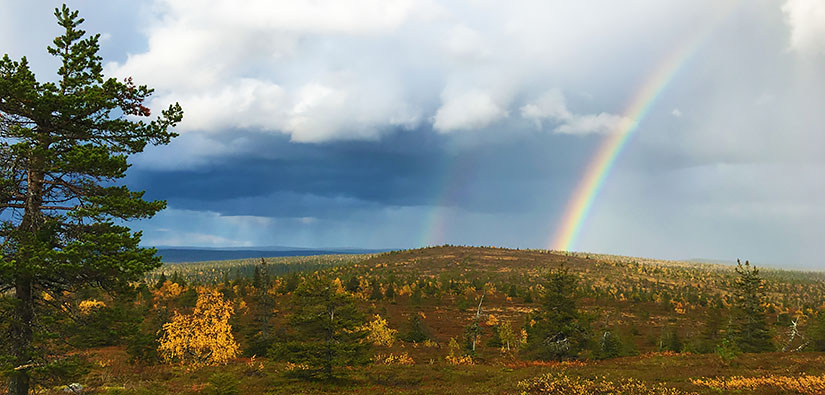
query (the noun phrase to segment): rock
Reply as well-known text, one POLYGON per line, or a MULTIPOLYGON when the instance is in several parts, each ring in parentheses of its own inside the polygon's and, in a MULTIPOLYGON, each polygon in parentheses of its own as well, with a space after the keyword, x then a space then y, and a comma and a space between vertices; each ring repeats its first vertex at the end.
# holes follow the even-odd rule
POLYGON ((68 393, 72 393, 76 394, 83 393, 84 388, 81 384, 77 383, 72 383, 68 385, 63 389, 63 392, 68 393))

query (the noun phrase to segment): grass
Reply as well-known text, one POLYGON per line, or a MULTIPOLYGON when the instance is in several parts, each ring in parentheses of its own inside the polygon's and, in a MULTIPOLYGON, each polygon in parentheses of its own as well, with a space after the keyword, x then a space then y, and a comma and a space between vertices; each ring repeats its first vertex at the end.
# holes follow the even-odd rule
MULTIPOLYGON (((286 365, 261 359, 239 359, 226 366, 204 368, 193 370, 178 366, 161 365, 145 367, 129 365, 124 351, 118 347, 88 350, 89 360, 97 362, 86 382, 90 389, 101 393, 122 394, 196 394, 203 391, 212 375, 219 372, 230 373, 239 380, 239 388, 242 394, 315 394, 328 393, 351 394, 377 393, 396 394, 498 394, 518 392, 517 383, 547 373, 559 373, 573 378, 619 380, 631 378, 650 386, 661 384, 689 393, 709 394, 720 393, 712 389, 691 383, 691 379, 710 377, 790 375, 825 375, 825 356, 821 353, 774 353, 741 355, 732 365, 723 364, 715 355, 664 354, 658 353, 600 361, 569 364, 559 363, 497 363, 467 366, 451 366, 439 360, 431 364, 423 360, 412 366, 371 365, 361 368, 340 370, 340 378, 330 382, 294 379, 285 375, 286 365)), ((775 390, 766 389, 741 392, 750 394, 770 394, 775 390)), ((61 393, 57 389, 40 393, 61 393)))
MULTIPOLYGON (((289 377, 287 365, 258 357, 237 359, 226 366, 194 370, 179 366, 160 365, 144 366, 129 364, 123 346, 78 350, 87 355, 94 369, 81 383, 100 393, 127 394, 202 393, 214 373, 230 373, 239 380, 241 394, 274 393, 394 393, 417 394, 518 393, 518 383, 553 371, 581 381, 606 380, 617 383, 630 378, 651 386, 659 384, 685 392, 718 393, 715 389, 692 383, 692 379, 709 378, 825 375, 825 354, 815 352, 744 354, 727 363, 714 354, 661 353, 659 343, 666 331, 674 331, 690 345, 703 331, 709 305, 720 304, 723 316, 729 313, 735 276, 731 266, 579 253, 572 254, 533 250, 444 246, 379 254, 266 258, 267 267, 278 276, 269 292, 274 297, 273 328, 285 326, 291 309, 291 294, 283 289, 290 276, 304 276, 316 269, 346 285, 354 277, 363 287, 356 294, 360 309, 369 317, 378 314, 403 335, 413 315, 419 315, 433 343, 429 346, 398 341, 391 347, 375 347, 373 354, 407 354, 415 360, 415 366, 377 365, 341 370, 342 377, 334 382, 305 381, 289 377), (538 305, 542 275, 563 265, 580 278, 578 308, 589 321, 595 339, 606 329, 618 335, 627 346, 623 357, 597 361, 585 352, 582 363, 540 363, 523 360, 486 345, 492 329, 487 323, 475 357, 476 365, 458 367, 445 362, 450 338, 460 338, 471 321, 482 293, 484 316, 509 321, 518 331, 538 305), (397 294, 391 298, 371 299, 375 286, 384 294, 391 283, 397 294), (410 293, 416 288, 420 292, 417 299, 410 293)), ((781 345, 789 317, 804 318, 825 307, 825 274, 765 270, 768 316, 777 345, 781 345)), ((150 284, 162 270, 169 277, 175 270, 191 284, 216 284, 234 297, 236 339, 245 347, 244 329, 251 321, 248 311, 255 310, 256 291, 244 277, 250 277, 261 259, 167 265, 147 276, 150 284)), ((162 297, 156 293, 144 302, 149 313, 164 305, 171 310, 186 310, 185 291, 178 299, 162 297)), ((776 393, 767 387, 741 393, 776 393)), ((59 393, 56 388, 42 393, 59 393)))

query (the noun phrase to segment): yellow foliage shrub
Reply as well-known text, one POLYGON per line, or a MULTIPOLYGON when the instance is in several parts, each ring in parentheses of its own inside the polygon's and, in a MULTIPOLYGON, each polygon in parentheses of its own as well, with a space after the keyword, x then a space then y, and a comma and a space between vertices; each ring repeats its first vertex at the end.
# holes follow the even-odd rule
POLYGON ((610 381, 605 378, 588 379, 575 377, 570 377, 560 373, 547 373, 530 379, 520 381, 517 385, 522 394, 573 394, 580 395, 613 394, 654 395, 679 395, 690 394, 677 389, 663 386, 658 384, 650 385, 634 379, 623 379, 617 382, 610 381))
POLYGON ((423 347, 434 348, 435 348, 439 347, 438 343, 435 342, 429 339, 427 339, 420 343, 423 347))
POLYGON ((375 355, 373 359, 376 364, 391 365, 414 365, 415 363, 413 359, 405 352, 404 353, 397 355, 391 353, 386 355, 380 354, 375 355))
POLYGON ((346 291, 343 286, 342 282, 339 277, 338 279, 337 276, 333 281, 333 286, 335 289, 335 293, 341 295, 346 293, 346 291))
POLYGON ((167 280, 161 287, 161 288, 153 292, 155 296, 161 299, 170 299, 178 296, 185 290, 180 285, 167 280))
POLYGON ((48 293, 44 291, 43 293, 42 291, 42 296, 45 301, 54 301, 54 298, 48 293))
POLYGON ((473 365, 474 362, 471 356, 467 355, 462 355, 460 346, 455 338, 451 338, 449 344, 449 354, 445 358, 448 363, 452 365, 473 365))
POLYGON ((79 303, 78 307, 82 315, 88 315, 94 309, 105 307, 107 306, 104 302, 93 299, 84 300, 79 303))
POLYGON ((287 362, 285 367, 284 370, 287 371, 304 370, 308 370, 310 369, 309 365, 304 364, 300 363, 296 364, 296 363, 287 362))
POLYGON ((175 361, 197 367, 205 365, 212 365, 225 364, 239 353, 239 347, 232 334, 229 320, 233 313, 232 303, 224 300, 218 290, 200 289, 195 309, 191 314, 182 314, 175 312, 171 320, 163 325, 158 352, 165 361, 171 363, 175 361))
POLYGON ((387 321, 377 314, 376 314, 373 321, 367 323, 361 328, 368 333, 364 341, 370 342, 377 346, 382 346, 391 347, 394 343, 398 331, 388 327, 387 321))
POLYGON ((820 394, 825 393, 825 375, 821 376, 810 376, 804 374, 800 376, 778 376, 744 377, 738 376, 726 378, 707 378, 691 379, 691 382, 695 385, 707 387, 720 391, 731 391, 748 390, 753 391, 757 390, 781 393, 820 394))

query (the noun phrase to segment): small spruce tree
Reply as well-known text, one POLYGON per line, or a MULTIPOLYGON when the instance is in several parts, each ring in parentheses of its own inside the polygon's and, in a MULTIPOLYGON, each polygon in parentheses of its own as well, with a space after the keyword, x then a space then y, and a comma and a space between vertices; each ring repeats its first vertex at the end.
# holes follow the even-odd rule
POLYGON ((310 276, 296 289, 292 302, 295 310, 289 321, 294 337, 290 340, 273 346, 270 356, 294 363, 307 365, 310 369, 300 372, 309 376, 330 379, 334 377, 336 367, 367 364, 370 359, 369 353, 370 343, 363 341, 367 334, 364 328, 365 319, 358 310, 352 296, 344 292, 337 293, 330 280, 319 276, 310 276))
POLYGON ((588 335, 588 331, 580 321, 579 313, 576 307, 576 289, 578 280, 576 276, 569 273, 567 269, 562 267, 549 273, 546 277, 544 283, 544 291, 540 301, 541 305, 539 311, 534 317, 535 323, 527 328, 527 353, 534 358, 542 360, 561 360, 575 358, 586 344, 588 335))
POLYGON ((161 272, 161 274, 155 284, 154 288, 156 289, 160 289, 167 280, 168 282, 168 280, 164 272, 161 272))
POLYGON ((728 338, 743 352, 763 352, 773 350, 772 338, 767 325, 764 304, 765 298, 764 281, 759 274, 759 269, 750 265, 747 260, 744 265, 738 259, 736 271, 738 275, 735 282, 735 306, 731 323, 731 331, 728 338))

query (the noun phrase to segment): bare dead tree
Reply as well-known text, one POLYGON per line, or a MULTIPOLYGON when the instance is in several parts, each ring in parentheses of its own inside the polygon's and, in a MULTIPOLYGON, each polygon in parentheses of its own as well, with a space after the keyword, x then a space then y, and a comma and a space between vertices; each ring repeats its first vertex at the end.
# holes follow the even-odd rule
POLYGON ((788 330, 788 340, 786 344, 781 351, 786 352, 796 352, 800 351, 810 344, 810 340, 807 339, 801 332, 798 327, 798 319, 794 319, 791 323, 788 330), (802 344, 795 348, 791 349, 792 345, 798 336, 802 340, 802 344))

